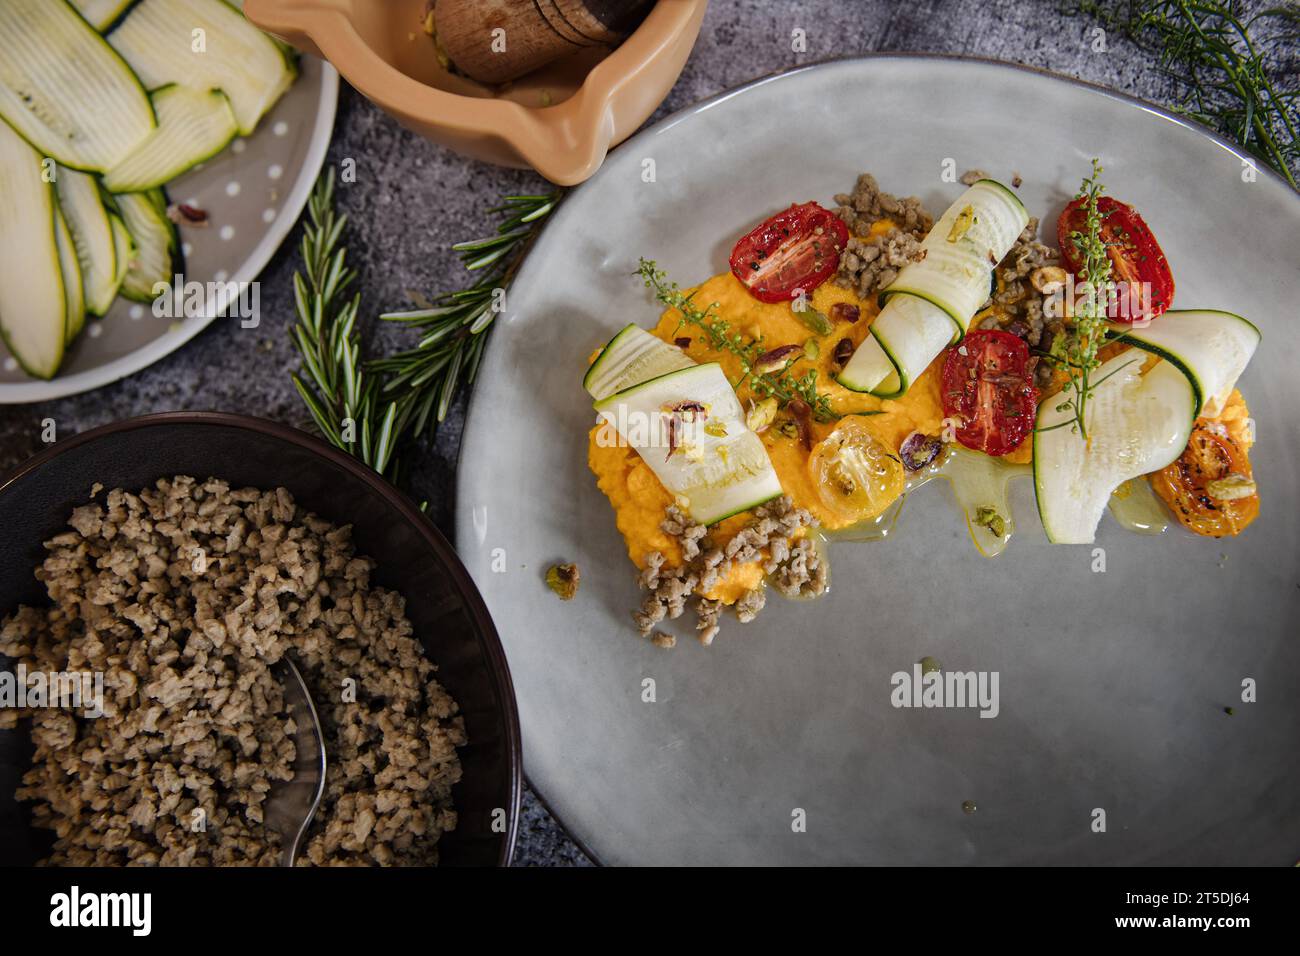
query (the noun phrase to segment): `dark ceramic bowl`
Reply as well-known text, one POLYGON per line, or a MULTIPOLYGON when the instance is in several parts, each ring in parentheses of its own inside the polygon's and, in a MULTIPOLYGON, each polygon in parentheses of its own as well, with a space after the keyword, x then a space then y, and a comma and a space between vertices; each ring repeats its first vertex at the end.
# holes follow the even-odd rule
MULTIPOLYGON (((219 477, 236 486, 287 487, 300 505, 336 524, 352 524, 356 549, 377 562, 376 583, 404 594, 407 613, 430 658, 438 665, 438 679, 460 704, 470 743, 459 751, 464 776, 452 793, 460 824, 439 843, 443 865, 508 865, 513 853, 521 788, 520 740, 515 699, 504 654, 491 618, 472 580, 447 541, 405 496, 352 458, 293 428, 249 417, 219 413, 175 412, 138 418, 97 428, 62 441, 20 467, 0 487, 0 524, 5 540, 0 552, 0 617, 12 612, 20 604, 45 604, 48 598, 33 573, 45 556, 42 542, 63 529, 74 506, 85 503, 93 483, 136 491, 165 476, 219 477), (507 811, 504 833, 492 828, 499 809, 507 811)), ((29 826, 27 809, 12 796, 21 775, 30 764, 30 743, 22 727, 17 731, 0 731, 0 865, 30 865, 44 854, 50 842, 50 832, 29 826)))

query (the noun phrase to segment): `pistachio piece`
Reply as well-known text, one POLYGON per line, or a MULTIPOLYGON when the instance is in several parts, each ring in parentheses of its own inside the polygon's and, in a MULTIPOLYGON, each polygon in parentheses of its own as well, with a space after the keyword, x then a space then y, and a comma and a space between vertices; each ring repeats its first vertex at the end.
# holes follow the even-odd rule
POLYGON ((705 424, 703 429, 706 434, 719 438, 724 437, 728 434, 724 422, 715 420, 705 424))
POLYGON ((850 360, 854 352, 854 348, 851 340, 846 337, 839 340, 835 347, 832 355, 834 364, 837 369, 842 369, 850 360))
POLYGON ((770 426, 775 419, 778 408, 778 402, 776 398, 770 397, 751 405, 746 415, 746 426, 755 433, 760 433, 770 426))
POLYGON ((830 333, 833 327, 829 318, 822 313, 805 305, 804 309, 796 308, 792 309, 794 317, 809 330, 819 335, 825 335, 830 333))
POLYGON ((783 370, 787 365, 803 355, 803 346, 792 344, 778 347, 763 353, 754 361, 754 370, 760 374, 769 374, 783 370))
POLYGON ((986 528, 995 536, 1002 537, 1006 531, 1005 519, 992 507, 979 507, 976 512, 974 519, 975 523, 986 528))
POLYGON ((810 361, 814 361, 820 356, 820 348, 816 338, 808 338, 803 345, 803 354, 804 358, 810 361))
POLYGON ((1212 480, 1206 483, 1206 493, 1214 499, 1224 501, 1237 500, 1250 497, 1257 493, 1257 486, 1252 478, 1237 473, 1233 473, 1221 478, 1212 480))
POLYGON ((946 238, 948 242, 955 243, 965 236, 968 231, 979 221, 972 205, 967 204, 960 210, 946 238))
POLYGON ((839 302, 831 306, 830 311, 830 317, 835 320, 850 323, 856 323, 860 317, 860 311, 859 306, 844 302, 839 302))
POLYGON ((794 419, 799 437, 805 448, 811 450, 812 446, 812 424, 811 407, 801 399, 793 399, 787 405, 787 410, 794 419))
POLYGON ((552 566, 546 573, 546 585, 562 600, 571 600, 577 593, 579 586, 580 576, 577 564, 567 563, 552 566))

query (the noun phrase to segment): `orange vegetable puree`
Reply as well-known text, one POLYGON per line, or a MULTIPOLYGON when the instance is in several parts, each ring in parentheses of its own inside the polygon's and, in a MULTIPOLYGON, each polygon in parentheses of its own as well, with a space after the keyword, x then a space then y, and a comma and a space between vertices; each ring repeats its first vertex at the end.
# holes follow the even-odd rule
MULTIPOLYGON (((825 282, 813 292, 810 307, 830 318, 834 327, 828 335, 817 336, 797 318, 790 303, 763 303, 754 298, 729 271, 700 284, 694 300, 701 308, 716 302, 714 314, 746 337, 762 337, 765 349, 817 340, 818 358, 800 360, 790 372, 797 377, 816 367, 819 392, 827 396, 835 413, 878 412, 860 420, 893 452, 914 429, 933 435, 941 432, 943 415, 940 394, 941 360, 936 360, 899 399, 884 400, 843 388, 833 379, 834 346, 845 337, 856 347, 865 337, 878 310, 876 304, 858 298, 854 292, 825 282), (841 301, 859 307, 858 322, 835 321, 830 308, 841 301)), ((672 497, 632 447, 601 447, 594 427, 589 438, 589 465, 615 510, 617 527, 625 539, 631 559, 641 568, 648 552, 662 551, 670 567, 681 563, 682 557, 674 541, 658 528, 672 497)), ((796 437, 787 437, 772 426, 760 433, 784 489, 797 506, 809 510, 828 530, 845 526, 845 520, 824 508, 808 466, 810 453, 796 437)), ((711 349, 707 332, 685 321, 676 309, 668 309, 652 331, 662 340, 691 339, 686 351, 696 362, 719 362, 733 383, 742 375, 738 356, 711 349)), ((735 569, 709 597, 731 602, 761 581, 763 572, 757 563, 735 569)), ((747 524, 752 515, 743 513, 718 523, 709 534, 714 544, 720 546, 747 524)), ((813 422, 813 445, 834 430, 835 422, 813 422)), ((1007 459, 1029 461, 1029 442, 1007 459)), ((754 395, 742 384, 738 395, 746 408, 754 395)))

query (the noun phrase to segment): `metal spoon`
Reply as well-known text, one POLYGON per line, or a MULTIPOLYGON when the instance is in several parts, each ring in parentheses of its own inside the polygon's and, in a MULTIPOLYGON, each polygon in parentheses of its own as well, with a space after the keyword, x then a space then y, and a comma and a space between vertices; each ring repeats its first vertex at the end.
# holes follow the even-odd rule
POLYGON ((326 764, 322 730, 316 710, 301 674, 287 654, 271 668, 284 689, 287 706, 297 728, 293 737, 297 755, 292 765, 293 777, 272 787, 263 808, 264 823, 282 835, 281 866, 294 866, 298 849, 319 805, 324 791, 326 764))

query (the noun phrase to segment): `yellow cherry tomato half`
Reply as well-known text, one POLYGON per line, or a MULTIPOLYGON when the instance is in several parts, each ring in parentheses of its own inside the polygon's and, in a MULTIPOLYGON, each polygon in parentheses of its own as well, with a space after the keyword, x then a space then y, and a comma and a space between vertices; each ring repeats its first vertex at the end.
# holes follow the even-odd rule
POLYGON ((808 465, 811 477, 826 508, 844 521, 853 522, 869 519, 882 513, 903 491, 905 475, 901 461, 858 417, 846 416, 829 435, 814 447, 808 465))

